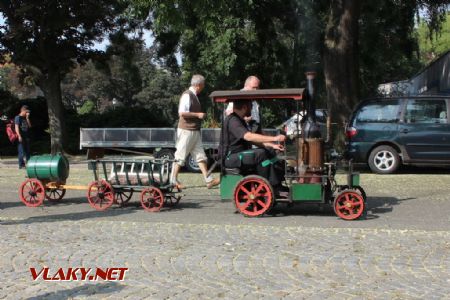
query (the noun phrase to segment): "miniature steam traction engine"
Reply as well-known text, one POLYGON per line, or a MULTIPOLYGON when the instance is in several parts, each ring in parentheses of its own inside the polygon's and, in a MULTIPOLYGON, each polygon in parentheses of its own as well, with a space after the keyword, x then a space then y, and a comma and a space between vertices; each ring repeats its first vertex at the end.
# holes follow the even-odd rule
MULTIPOLYGON (((285 184, 289 189, 288 197, 280 197, 275 194, 272 186, 266 179, 256 174, 254 170, 236 169, 227 169, 222 162, 220 194, 223 200, 232 200, 237 210, 244 215, 250 217, 260 216, 270 211, 276 202, 301 203, 332 204, 336 215, 345 220, 355 220, 366 214, 366 195, 360 184, 360 177, 358 173, 354 173, 351 162, 346 162, 329 159, 330 155, 326 155, 325 150, 326 143, 329 139, 329 133, 327 133, 327 141, 324 141, 316 121, 313 97, 313 81, 314 74, 307 73, 308 83, 308 89, 279 89, 244 91, 215 91, 209 96, 217 103, 226 103, 241 100, 255 100, 261 103, 272 100, 295 101, 297 113, 301 112, 299 102, 303 101, 306 114, 302 122, 297 125, 299 127, 293 141, 295 150, 293 156, 289 157, 284 152, 285 176, 285 184), (335 178, 337 168, 346 165, 347 180, 346 184, 338 185, 335 178)), ((223 158, 224 153, 220 153, 223 158)))

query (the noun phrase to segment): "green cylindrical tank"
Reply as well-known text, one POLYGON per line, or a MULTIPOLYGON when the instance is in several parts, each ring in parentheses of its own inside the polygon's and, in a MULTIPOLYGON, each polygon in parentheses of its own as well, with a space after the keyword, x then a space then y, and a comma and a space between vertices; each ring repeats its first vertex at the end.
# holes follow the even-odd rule
POLYGON ((28 178, 36 178, 41 180, 45 180, 63 182, 66 180, 69 174, 69 163, 67 159, 62 155, 59 154, 55 155, 48 155, 32 156, 28 162, 26 167, 28 178))

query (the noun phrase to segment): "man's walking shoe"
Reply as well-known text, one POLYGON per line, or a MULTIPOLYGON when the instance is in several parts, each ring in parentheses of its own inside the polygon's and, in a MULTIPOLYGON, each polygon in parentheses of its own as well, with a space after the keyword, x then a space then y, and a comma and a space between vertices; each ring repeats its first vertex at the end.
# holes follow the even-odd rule
POLYGON ((185 187, 182 183, 178 182, 177 181, 174 185, 174 187, 180 191, 184 189, 185 189, 185 187))
POLYGON ((215 186, 219 185, 220 183, 220 179, 218 178, 214 178, 214 179, 207 183, 207 188, 210 189, 215 186))

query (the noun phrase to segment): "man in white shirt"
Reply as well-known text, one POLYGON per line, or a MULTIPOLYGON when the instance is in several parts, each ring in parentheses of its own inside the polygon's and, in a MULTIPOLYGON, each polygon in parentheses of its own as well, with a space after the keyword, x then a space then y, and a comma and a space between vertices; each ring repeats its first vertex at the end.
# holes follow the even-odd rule
POLYGON ((197 161, 205 180, 207 187, 210 188, 220 183, 220 180, 207 175, 207 158, 202 145, 200 129, 202 120, 205 118, 206 114, 201 111, 201 105, 197 96, 203 89, 205 85, 205 78, 201 75, 194 75, 191 80, 191 86, 181 95, 179 106, 179 119, 177 131, 177 137, 175 157, 176 162, 174 162, 171 180, 178 189, 182 189, 183 185, 178 180, 178 175, 181 168, 184 164, 189 153, 197 161))
MULTIPOLYGON (((259 105, 256 101, 252 101, 251 117, 245 117, 245 121, 249 124, 253 122, 254 123, 256 123, 256 127, 260 127, 260 122, 259 105)), ((259 81, 258 77, 252 75, 247 78, 244 85, 243 91, 248 90, 255 90, 259 89, 260 83, 260 79, 259 81)), ((229 103, 225 111, 226 116, 230 115, 233 111, 233 102, 229 102, 229 103)))

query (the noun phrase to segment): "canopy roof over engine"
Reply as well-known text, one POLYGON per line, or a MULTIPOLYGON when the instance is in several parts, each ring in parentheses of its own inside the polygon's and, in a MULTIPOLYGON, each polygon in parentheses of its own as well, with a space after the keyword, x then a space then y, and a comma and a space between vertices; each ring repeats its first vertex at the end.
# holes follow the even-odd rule
POLYGON ((302 88, 291 88, 287 89, 270 89, 248 90, 237 90, 219 91, 215 91, 210 94, 210 98, 212 98, 214 102, 221 103, 225 103, 234 101, 239 100, 262 100, 285 99, 289 99, 298 101, 304 99, 305 95, 306 89, 302 88))

